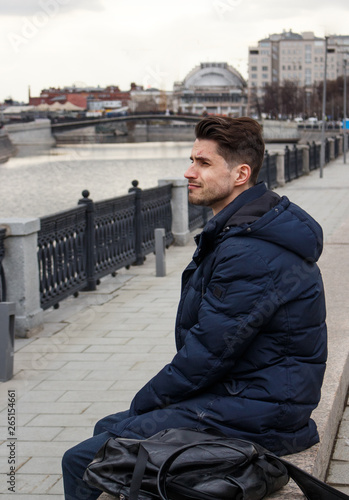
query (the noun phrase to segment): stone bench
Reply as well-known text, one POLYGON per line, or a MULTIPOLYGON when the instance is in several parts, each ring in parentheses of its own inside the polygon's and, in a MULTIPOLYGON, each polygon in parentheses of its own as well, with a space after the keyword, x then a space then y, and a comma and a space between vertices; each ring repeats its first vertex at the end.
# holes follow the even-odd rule
MULTIPOLYGON (((318 408, 314 411, 313 416, 317 423, 320 437, 320 443, 305 451, 292 455, 285 456, 284 458, 309 473, 325 481, 326 474, 331 457, 333 446, 336 436, 339 423, 341 419, 346 398, 349 382, 349 356, 340 356, 340 361, 336 363, 336 358, 331 361, 329 361, 322 392, 322 398, 318 408), (339 362, 343 360, 344 364, 339 362)), ((306 498, 298 487, 291 479, 288 484, 283 488, 269 497, 272 500, 294 500, 306 498)), ((105 493, 102 493, 98 500, 115 500, 115 497, 105 493)))

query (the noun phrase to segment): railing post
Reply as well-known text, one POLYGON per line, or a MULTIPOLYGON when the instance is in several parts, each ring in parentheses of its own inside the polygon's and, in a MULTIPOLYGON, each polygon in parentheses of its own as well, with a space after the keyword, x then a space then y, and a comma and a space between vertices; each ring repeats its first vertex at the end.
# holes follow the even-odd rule
POLYGON ((165 250, 166 246, 165 241, 165 228, 156 228, 154 232, 155 238, 155 244, 156 266, 156 277, 162 277, 166 276, 166 271, 165 250))
POLYGON ((288 146, 286 144, 285 151, 284 163, 285 171, 285 181, 288 182, 290 181, 290 151, 288 146))
POLYGON ((329 161, 334 160, 335 158, 335 139, 333 138, 328 138, 329 148, 329 161))
POLYGON ((303 162, 302 160, 303 166, 303 175, 309 175, 310 171, 310 161, 309 163, 310 157, 310 146, 308 145, 303 145, 302 148, 303 162))
POLYGON ((297 179, 299 177, 298 166, 298 150, 296 145, 294 144, 293 148, 293 152, 295 165, 295 175, 297 179))
POLYGON ((142 189, 138 187, 139 182, 135 179, 132 183, 133 187, 129 189, 129 193, 134 192, 135 194, 135 218, 134 222, 135 236, 135 249, 136 259, 133 265, 142 265, 144 262, 144 257, 142 247, 143 238, 142 223, 142 204, 141 206, 142 189))
POLYGON ((15 303, 2 302, 0 305, 0 381, 3 382, 11 379, 13 375, 14 347, 14 337, 15 315, 15 303))
POLYGON ((43 328, 43 311, 40 306, 39 273, 37 253, 37 234, 40 228, 40 220, 35 218, 2 218, 0 222, 6 229, 6 238, 4 242, 5 248, 5 255, 3 261, 3 265, 6 278, 7 292, 6 301, 16 303, 16 314, 15 327, 16 335, 20 337, 25 337, 30 336, 43 328))
POLYGON ((0 303, 6 301, 6 283, 2 263, 4 256, 5 251, 4 242, 6 235, 6 229, 4 228, 0 228, 0 303))
POLYGON ((96 250, 95 233, 95 206, 92 200, 88 198, 89 194, 90 194, 88 190, 84 190, 82 193, 83 198, 78 201, 78 205, 85 205, 86 209, 86 242, 84 247, 86 262, 87 285, 84 291, 92 291, 96 290, 95 265, 95 254, 96 250))
POLYGON ((314 147, 315 165, 315 169, 320 168, 321 162, 321 143, 319 147, 318 146, 315 142, 314 140, 313 142, 314 147), (319 149, 320 146, 320 151, 319 149))
POLYGON ((277 183, 278 187, 283 187, 285 184, 285 151, 280 149, 277 153, 276 168, 277 166, 277 183))
MULTIPOLYGON (((171 199, 172 217, 172 232, 175 245, 184 246, 188 243, 190 236, 188 217, 188 181, 183 178, 171 178, 167 179, 162 179, 158 180, 158 185, 161 186, 167 184, 172 184, 172 195, 171 199)), ((205 212, 207 221, 207 209, 205 212)))
POLYGON ((309 148, 309 171, 313 170, 314 168, 314 157, 313 148, 309 141, 307 144, 309 148))

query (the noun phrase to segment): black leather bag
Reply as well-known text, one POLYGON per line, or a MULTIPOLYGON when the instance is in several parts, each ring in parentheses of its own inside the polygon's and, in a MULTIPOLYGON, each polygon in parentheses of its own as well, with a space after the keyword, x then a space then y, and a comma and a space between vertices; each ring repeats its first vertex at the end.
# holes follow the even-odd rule
POLYGON ((117 438, 110 438, 99 451, 85 471, 84 479, 89 485, 115 496, 121 500, 259 500, 278 490, 287 484, 290 476, 295 480, 309 500, 322 500, 349 499, 349 497, 322 482, 286 461, 276 456, 257 444, 248 441, 187 429, 169 429, 144 440, 117 438))

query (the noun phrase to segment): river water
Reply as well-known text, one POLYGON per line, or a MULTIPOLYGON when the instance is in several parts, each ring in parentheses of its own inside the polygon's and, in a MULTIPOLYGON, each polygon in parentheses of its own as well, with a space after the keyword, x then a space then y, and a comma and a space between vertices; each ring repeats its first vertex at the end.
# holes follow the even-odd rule
POLYGON ((190 162, 189 158, 193 142, 152 142, 150 143, 114 144, 80 144, 53 148, 47 155, 11 158, 8 162, 0 165, 0 217, 39 217, 74 207, 81 197, 81 192, 85 189, 89 190, 91 199, 98 201, 126 194, 134 179, 138 180, 141 188, 156 187, 159 178, 183 178, 183 174, 190 162))
MULTIPOLYGON (((162 142, 62 145, 51 149, 48 154, 34 156, 14 157, 0 165, 0 218, 5 217, 40 217, 75 207, 81 196, 82 191, 86 189, 90 192, 90 198, 95 201, 99 201, 127 194, 133 180, 139 180, 139 187, 144 189, 157 186, 159 179, 172 178, 183 178, 183 174, 190 163, 189 159, 193 142, 162 142)), ((267 149, 271 152, 276 149, 284 149, 285 144, 267 144, 267 149)))

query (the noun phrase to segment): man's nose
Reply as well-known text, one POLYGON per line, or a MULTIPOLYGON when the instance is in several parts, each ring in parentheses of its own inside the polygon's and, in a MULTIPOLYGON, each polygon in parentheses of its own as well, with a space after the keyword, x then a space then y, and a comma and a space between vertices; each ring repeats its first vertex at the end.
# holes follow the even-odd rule
POLYGON ((184 177, 188 179, 191 178, 196 178, 197 176, 196 170, 194 164, 191 164, 187 169, 185 173, 184 172, 184 177))

